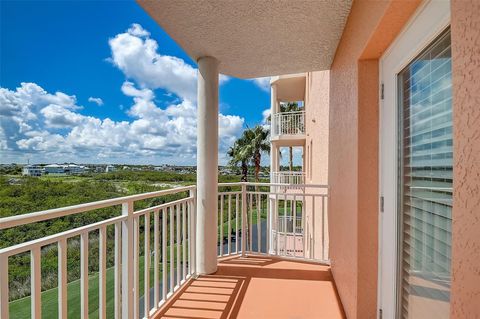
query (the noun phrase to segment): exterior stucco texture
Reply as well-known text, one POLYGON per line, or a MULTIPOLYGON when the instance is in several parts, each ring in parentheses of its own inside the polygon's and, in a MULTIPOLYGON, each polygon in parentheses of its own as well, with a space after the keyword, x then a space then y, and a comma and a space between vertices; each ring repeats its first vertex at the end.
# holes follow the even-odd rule
POLYGON ((451 4, 452 63, 453 83, 454 159, 454 196, 452 238, 452 277, 451 300, 451 319, 480 318, 480 1, 453 0, 451 4))
POLYGON ((348 318, 377 318, 378 238, 378 73, 378 60, 417 8, 419 1, 365 1, 359 0, 354 3, 330 71, 329 146, 329 181, 330 189, 329 212, 330 255, 332 263, 332 270, 345 311, 348 318))

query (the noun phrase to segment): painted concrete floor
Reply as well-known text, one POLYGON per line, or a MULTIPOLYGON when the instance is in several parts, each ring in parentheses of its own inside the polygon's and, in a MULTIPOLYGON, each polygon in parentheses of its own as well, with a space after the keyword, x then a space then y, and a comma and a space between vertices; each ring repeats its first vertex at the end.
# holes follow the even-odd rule
POLYGON ((240 318, 250 319, 263 318, 282 319, 324 318, 332 319, 345 317, 330 270, 328 266, 305 262, 285 260, 270 257, 258 256, 226 258, 218 262, 218 271, 213 275, 202 276, 186 284, 156 315, 155 319, 180 319, 184 318, 201 319, 240 318))

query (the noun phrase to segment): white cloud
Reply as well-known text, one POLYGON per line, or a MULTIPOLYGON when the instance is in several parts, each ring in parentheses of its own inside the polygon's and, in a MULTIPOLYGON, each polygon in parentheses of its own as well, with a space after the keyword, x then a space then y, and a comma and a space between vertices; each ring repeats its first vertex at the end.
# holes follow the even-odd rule
MULTIPOLYGON (((34 155, 36 161, 50 162, 53 157, 56 161, 111 162, 136 163, 164 163, 195 164, 197 135, 196 128, 196 82, 197 70, 179 58, 161 55, 158 51, 158 43, 148 37, 150 33, 135 23, 127 32, 119 34, 109 41, 112 53, 111 62, 124 73, 127 79, 121 87, 121 92, 132 99, 132 104, 124 107, 126 114, 131 118, 127 121, 114 121, 108 118, 102 119, 80 113, 82 106, 77 105, 76 97, 61 92, 49 93, 35 83, 23 83, 15 91, 0 87, 0 149, 7 150, 1 161, 20 161, 34 155), (155 89, 163 89, 161 96, 175 94, 178 98, 165 107, 158 107, 156 100, 155 89)), ((221 163, 227 149, 241 132, 244 124, 244 119, 238 116, 219 114, 219 151, 221 163)), ((94 103, 103 102, 100 98, 89 97, 89 101, 94 103)), ((221 84, 228 78, 222 77, 221 84)))
POLYGON ((146 31, 140 24, 134 23, 133 23, 129 29, 126 31, 130 34, 134 36, 141 37, 146 37, 150 36, 150 32, 146 31))
POLYGON ((254 82, 255 86, 256 85, 263 90, 267 92, 270 92, 270 77, 262 77, 260 78, 255 78, 250 80, 254 82))
MULTIPOLYGON (((122 91, 133 98, 133 104, 126 113, 133 119, 129 121, 114 121, 108 118, 102 119, 79 114, 81 107, 71 103, 55 104, 46 104, 45 100, 51 101, 51 96, 38 85, 31 83, 24 83, 17 90, 0 89, 0 96, 2 110, 0 117, 0 149, 10 152, 7 157, 19 162, 19 156, 27 157, 34 152, 36 158, 48 161, 52 158, 67 160, 99 162, 105 159, 121 162, 162 162, 194 164, 196 153, 196 106, 187 100, 174 104, 162 109, 154 103, 155 95, 152 90, 136 88, 132 82, 125 82, 122 87, 122 91), (25 90, 33 87, 37 90, 25 90), (39 92, 43 98, 39 99, 39 92)), ((220 154, 225 152, 242 130, 244 119, 238 116, 219 114, 220 154)))
POLYGON ((102 99, 101 98, 89 97, 88 100, 88 102, 94 103, 98 105, 98 106, 102 106, 104 103, 102 99))

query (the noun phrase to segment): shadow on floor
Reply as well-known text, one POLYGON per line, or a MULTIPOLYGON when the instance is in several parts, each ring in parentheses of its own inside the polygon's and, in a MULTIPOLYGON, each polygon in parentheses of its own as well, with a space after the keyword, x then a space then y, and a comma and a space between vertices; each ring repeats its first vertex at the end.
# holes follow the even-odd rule
POLYGON ((258 256, 226 258, 218 262, 218 270, 215 274, 202 276, 189 282, 168 301, 153 318, 202 319, 247 318, 287 318, 292 316, 288 312, 295 312, 296 318, 318 318, 318 312, 324 313, 323 318, 345 318, 329 267, 309 263, 293 261, 287 261, 275 258, 258 256), (316 309, 323 306, 312 298, 312 294, 318 293, 318 299, 325 303, 330 309, 316 309), (292 295, 292 289, 299 292, 292 295), (301 311, 308 311, 302 315, 301 311))

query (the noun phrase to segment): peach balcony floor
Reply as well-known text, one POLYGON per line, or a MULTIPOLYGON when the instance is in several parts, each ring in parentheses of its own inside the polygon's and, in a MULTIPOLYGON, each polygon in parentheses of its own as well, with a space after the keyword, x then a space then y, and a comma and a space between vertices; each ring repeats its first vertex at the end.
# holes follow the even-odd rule
POLYGON ((225 258, 218 263, 218 270, 215 274, 202 276, 189 282, 173 296, 171 300, 160 309, 154 318, 158 319, 177 318, 207 319, 228 318, 273 318, 277 319, 284 318, 294 319, 313 318, 325 318, 332 319, 345 317, 335 286, 329 266, 299 261, 282 260, 278 258, 259 256, 225 258))

